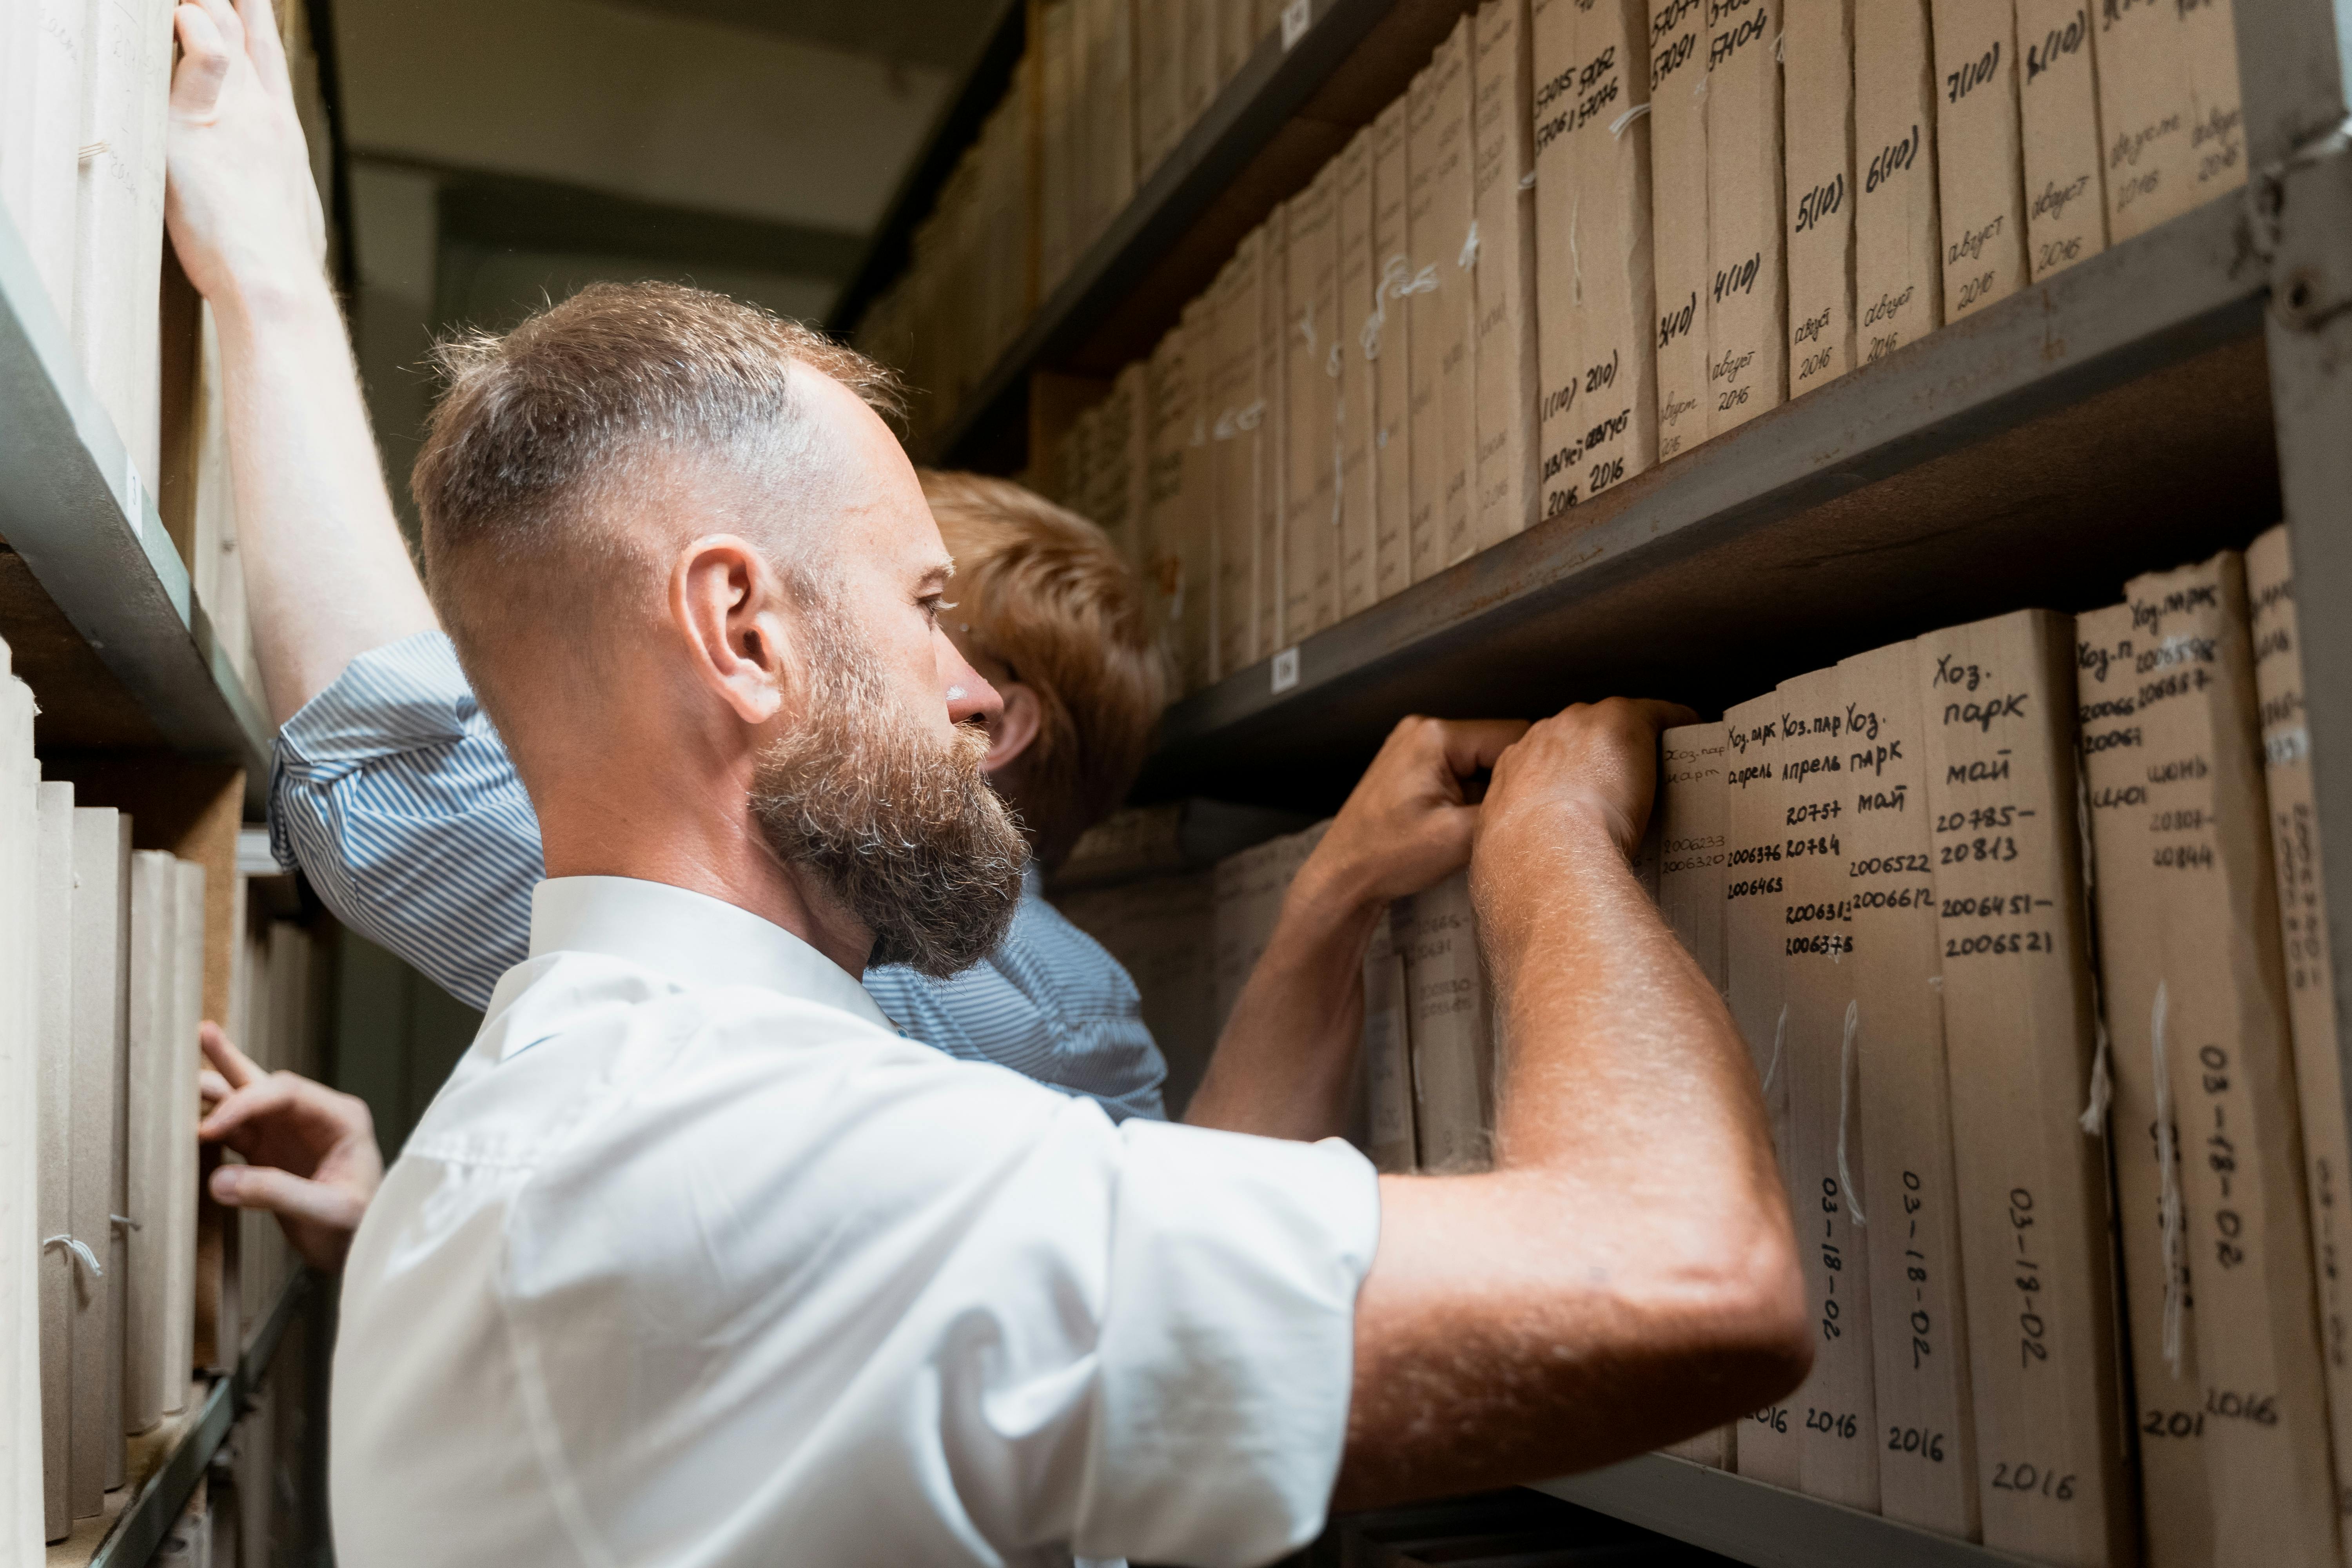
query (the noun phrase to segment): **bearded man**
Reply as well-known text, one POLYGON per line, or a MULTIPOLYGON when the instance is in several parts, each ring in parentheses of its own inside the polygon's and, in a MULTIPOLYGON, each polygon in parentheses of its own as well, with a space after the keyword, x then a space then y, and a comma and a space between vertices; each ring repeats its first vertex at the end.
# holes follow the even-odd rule
MULTIPOLYGON (((414 480, 435 607, 531 797, 545 847, 527 955, 497 983, 480 1036, 411 1137, 352 1245, 334 1370, 331 1487, 341 1563, 1043 1563, 1126 1557, 1209 1564, 1266 1563, 1315 1534, 1327 1510, 1487 1487, 1601 1463, 1715 1425, 1795 1387, 1811 1356, 1792 1235, 1746 1050, 1714 990, 1664 926, 1629 868, 1654 788, 1655 731, 1679 710, 1616 700, 1520 727, 1403 724, 1373 770, 1402 784, 1351 797, 1303 871, 1200 1096, 1241 1133, 1137 1119, 903 1039, 857 979, 876 956, 945 973, 989 950, 1018 898, 1024 843, 979 772, 997 699, 940 626, 952 568, 906 456, 866 400, 883 395, 874 367, 799 328, 690 289, 592 289, 508 333, 458 343, 414 480), (1471 1175, 1381 1178, 1338 1137, 1357 970, 1387 901, 1435 879, 1473 842, 1471 867, 1507 1045, 1494 1169, 1471 1175), (1465 805, 1461 778, 1492 770, 1483 805, 1465 805)), ((176 120, 200 123, 271 54, 221 0, 181 6, 176 120)), ((244 277, 206 289, 240 357, 274 353, 274 328, 318 330, 316 300, 244 277)))

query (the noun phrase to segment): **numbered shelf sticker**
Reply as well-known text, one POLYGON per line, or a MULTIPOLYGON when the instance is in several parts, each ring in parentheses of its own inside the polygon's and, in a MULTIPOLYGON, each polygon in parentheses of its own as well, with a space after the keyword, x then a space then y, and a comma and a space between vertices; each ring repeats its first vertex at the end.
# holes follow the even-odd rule
POLYGON ((1307 32, 1311 21, 1311 0, 1287 0, 1281 16, 1282 49, 1288 52, 1307 32))
POLYGON ((1273 694, 1279 695, 1296 687, 1299 679, 1299 649, 1295 646, 1276 653, 1271 663, 1271 688, 1273 694))

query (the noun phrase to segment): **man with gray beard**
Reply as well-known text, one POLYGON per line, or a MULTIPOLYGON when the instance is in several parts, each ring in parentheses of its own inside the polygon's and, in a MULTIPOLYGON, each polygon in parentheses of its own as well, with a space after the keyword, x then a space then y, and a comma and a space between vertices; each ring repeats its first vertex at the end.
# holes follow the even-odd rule
MULTIPOLYGON (((645 285, 590 289, 506 334, 459 342, 414 478, 434 606, 531 797, 545 847, 527 956, 498 982, 479 1037, 411 1137, 352 1244, 333 1378, 331 1484, 338 1560, 354 1568, 403 1563, 1263 1563, 1314 1535, 1328 1510, 1477 1489, 1601 1464, 1715 1425, 1793 1388, 1811 1358, 1791 1229, 1746 1049, 1712 988, 1665 928, 1629 868, 1654 795, 1656 730, 1682 710, 1616 699, 1522 727, 1405 721, 1302 870, 1202 1092, 1231 1131, 1135 1120, 902 1038, 857 980, 878 954, 943 973, 989 950, 1018 897, 1024 842, 979 772, 996 698, 940 629, 952 568, 907 457, 869 405, 887 395, 876 367, 800 328, 696 289, 645 285), (1387 903, 1458 865, 1466 843, 1506 1047, 1494 1169, 1473 1174, 1379 1178, 1339 1132, 1362 952, 1387 903)), ((181 5, 174 128, 215 123, 275 56, 225 0, 181 5)), ((317 330, 318 301, 267 270, 206 282, 230 356, 281 352, 270 329, 317 330)), ((229 136, 175 143, 174 165, 269 154, 229 136)), ((174 197, 174 231, 203 227, 201 180, 174 197)))

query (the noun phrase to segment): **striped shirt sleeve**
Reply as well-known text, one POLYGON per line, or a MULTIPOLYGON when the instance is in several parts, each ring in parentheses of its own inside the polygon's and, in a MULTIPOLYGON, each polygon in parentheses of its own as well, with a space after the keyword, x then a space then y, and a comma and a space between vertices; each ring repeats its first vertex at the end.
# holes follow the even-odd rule
POLYGON ((365 653, 281 729, 273 763, 269 804, 270 841, 279 866, 302 868, 327 906, 346 924, 393 952, 470 1007, 484 1008, 499 976, 527 954, 530 890, 545 875, 537 816, 497 733, 477 702, 445 635, 434 630, 365 653))

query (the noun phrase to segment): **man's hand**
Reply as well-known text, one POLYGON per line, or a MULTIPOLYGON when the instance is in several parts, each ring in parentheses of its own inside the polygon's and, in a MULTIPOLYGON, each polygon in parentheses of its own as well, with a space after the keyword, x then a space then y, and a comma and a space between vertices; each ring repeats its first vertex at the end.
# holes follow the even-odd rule
POLYGON ((1299 874, 1305 893, 1346 908, 1379 907, 1432 886, 1468 862, 1480 809, 1475 799, 1477 776, 1490 768, 1529 728, 1521 720, 1446 721, 1413 716, 1399 721, 1299 874))
POLYGON ((1373 931, 1393 900, 1423 890, 1465 865, 1479 815, 1478 779, 1528 730, 1519 721, 1452 721, 1411 716, 1398 724, 1291 886, 1270 942, 1237 1000, 1205 1078, 1185 1115, 1192 1123, 1271 1136, 1310 1139, 1339 1132, 1348 1121, 1348 1096, 1362 1032, 1362 962, 1373 931))
POLYGON ((218 309, 236 309, 247 289, 322 285, 326 230, 270 0, 184 0, 173 17, 183 53, 172 78, 165 215, 176 254, 194 285, 218 309))
POLYGON ((223 1143, 248 1162, 242 1166, 224 1163, 211 1176, 210 1194, 225 1205, 274 1211, 288 1238, 310 1266, 327 1271, 340 1270, 357 1226, 383 1179, 383 1168, 365 1102, 290 1072, 264 1073, 228 1039, 217 1024, 202 1024, 200 1044, 215 1070, 203 1074, 202 1089, 210 1110, 198 1129, 201 1140, 223 1143))
POLYGON ((1655 796, 1658 735, 1667 728, 1696 722, 1696 715, 1686 707, 1664 701, 1612 698, 1598 703, 1574 705, 1532 727, 1496 761, 1479 826, 1482 851, 1488 837, 1506 845, 1516 835, 1553 831, 1561 813, 1586 813, 1600 822, 1621 850, 1631 858, 1641 842, 1655 796))
POLYGON ((1695 713, 1681 705, 1654 700, 1612 698, 1596 704, 1576 704, 1535 725, 1497 761, 1477 824, 1474 893, 1492 955, 1513 949, 1503 928, 1519 912, 1540 920, 1549 902, 1542 889, 1518 887, 1532 868, 1540 878, 1552 852, 1565 838, 1598 833, 1630 861, 1643 840, 1656 793, 1658 736, 1664 729, 1696 721, 1695 713))

